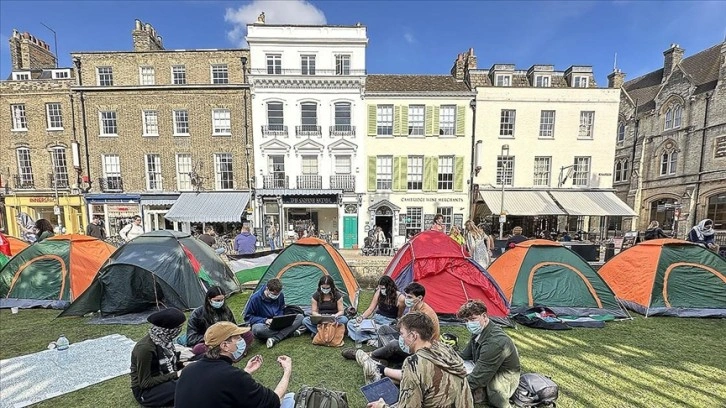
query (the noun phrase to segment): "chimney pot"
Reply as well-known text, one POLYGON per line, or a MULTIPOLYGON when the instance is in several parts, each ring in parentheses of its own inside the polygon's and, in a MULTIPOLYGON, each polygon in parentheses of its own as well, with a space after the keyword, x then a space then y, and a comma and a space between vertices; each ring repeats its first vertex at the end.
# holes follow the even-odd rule
POLYGON ((150 23, 146 23, 145 26, 145 31, 151 31, 152 29, 152 27, 150 23))
POLYGON ((141 30, 142 28, 142 23, 139 19, 135 19, 135 30, 141 30))

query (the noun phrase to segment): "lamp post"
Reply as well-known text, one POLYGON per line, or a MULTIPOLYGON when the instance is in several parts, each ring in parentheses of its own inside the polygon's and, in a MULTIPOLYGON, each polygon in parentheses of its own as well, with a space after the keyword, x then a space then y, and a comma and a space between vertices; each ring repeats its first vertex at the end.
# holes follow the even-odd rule
POLYGON ((499 233, 499 239, 502 240, 503 238, 503 232, 504 224, 506 221, 506 217, 504 204, 505 192, 505 171, 508 164, 509 148, 509 144, 504 144, 501 148, 501 171, 500 175, 501 189, 501 201, 499 223, 500 224, 499 233))

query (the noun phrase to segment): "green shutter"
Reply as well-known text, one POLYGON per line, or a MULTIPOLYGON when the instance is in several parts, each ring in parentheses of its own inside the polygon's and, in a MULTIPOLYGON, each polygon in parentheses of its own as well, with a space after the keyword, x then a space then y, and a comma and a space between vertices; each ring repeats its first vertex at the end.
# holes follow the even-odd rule
POLYGON ((400 156, 399 159, 399 171, 398 171, 401 182, 400 187, 401 190, 405 191, 408 189, 407 176, 407 156, 400 156))
POLYGON ((432 134, 436 136, 440 136, 440 106, 435 106, 433 110, 433 117, 432 121, 433 125, 433 130, 432 134))
POLYGON ((400 117, 401 115, 401 107, 399 106, 394 106, 393 128, 393 135, 396 136, 401 135, 400 117))
POLYGON ((433 116, 434 106, 427 105, 425 108, 425 136, 431 136, 436 134, 433 127, 433 116))
POLYGON ((460 192, 464 191, 464 156, 455 156, 454 161, 454 191, 460 192))
POLYGON ((368 191, 376 191, 376 182, 377 177, 376 170, 377 172, 376 165, 377 160, 376 156, 368 156, 368 191))
POLYGON ((377 105, 368 105, 368 136, 377 136, 377 105))
POLYGON ((399 156, 395 156, 394 158, 393 156, 392 181, 392 190, 395 191, 399 191, 401 190, 400 185, 401 181, 399 175, 399 166, 400 158, 399 156))
POLYGON ((438 191, 438 158, 431 156, 429 157, 425 157, 424 162, 424 180, 423 191, 438 191))
POLYGON ((401 123, 400 128, 401 128, 400 135, 405 136, 407 136, 409 132, 408 131, 408 107, 407 105, 404 105, 400 106, 400 113, 401 111, 400 120, 401 123))
POLYGON ((458 106, 456 113, 456 136, 465 136, 465 127, 466 123, 465 119, 466 111, 466 106, 458 106))

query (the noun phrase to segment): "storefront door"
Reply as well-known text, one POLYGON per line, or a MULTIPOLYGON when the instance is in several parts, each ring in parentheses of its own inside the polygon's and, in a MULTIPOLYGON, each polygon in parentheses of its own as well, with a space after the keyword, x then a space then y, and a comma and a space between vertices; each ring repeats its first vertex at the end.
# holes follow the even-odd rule
POLYGON ((358 218, 357 216, 345 216, 343 225, 344 231, 344 235, 343 248, 350 249, 358 243, 358 228, 357 224, 358 218))

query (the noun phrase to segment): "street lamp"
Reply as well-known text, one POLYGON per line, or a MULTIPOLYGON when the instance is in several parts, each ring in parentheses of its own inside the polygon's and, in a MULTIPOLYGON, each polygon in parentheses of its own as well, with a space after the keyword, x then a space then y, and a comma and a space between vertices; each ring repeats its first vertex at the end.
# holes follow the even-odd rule
POLYGON ((501 192, 501 201, 499 222, 500 226, 499 231, 499 239, 502 240, 503 238, 503 232, 504 224, 506 220, 506 215, 504 207, 505 183, 505 175, 506 165, 510 162, 508 161, 509 151, 509 144, 504 144, 501 148, 501 168, 500 172, 501 192))

